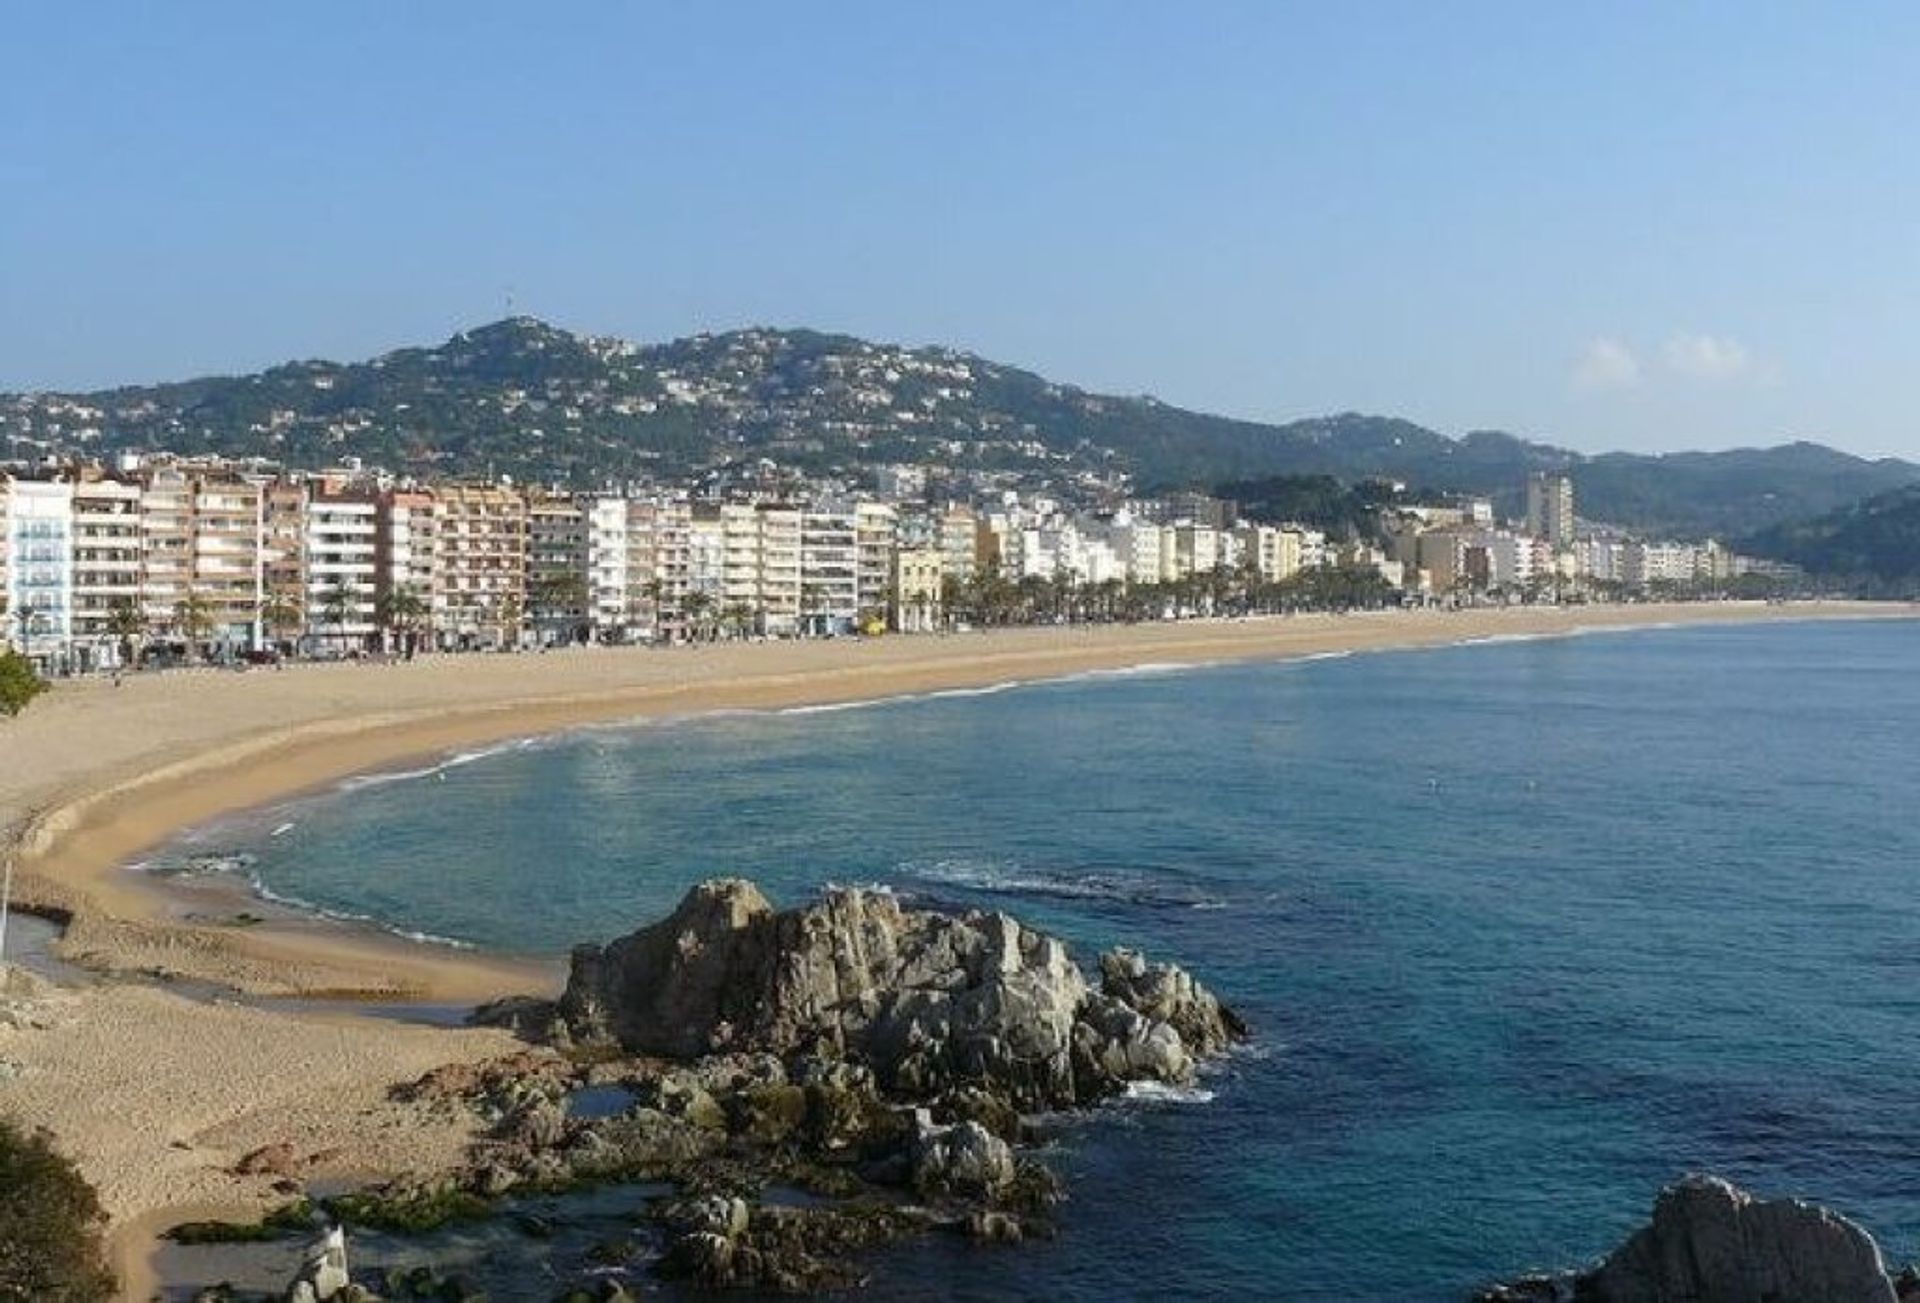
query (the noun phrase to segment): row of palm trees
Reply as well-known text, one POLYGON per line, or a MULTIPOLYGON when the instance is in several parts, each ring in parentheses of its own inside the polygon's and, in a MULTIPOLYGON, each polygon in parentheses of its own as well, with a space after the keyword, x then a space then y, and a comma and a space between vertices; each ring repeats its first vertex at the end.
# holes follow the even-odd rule
POLYGON ((1114 579, 1088 585, 1063 572, 1052 577, 1029 575, 1015 580, 990 567, 953 586, 945 598, 946 620, 990 627, 1020 624, 1108 623, 1195 617, 1290 613, 1295 611, 1370 609, 1399 604, 1401 593, 1374 569, 1339 565, 1304 570, 1283 580, 1268 580, 1251 564, 1197 572, 1172 581, 1136 582, 1114 579))

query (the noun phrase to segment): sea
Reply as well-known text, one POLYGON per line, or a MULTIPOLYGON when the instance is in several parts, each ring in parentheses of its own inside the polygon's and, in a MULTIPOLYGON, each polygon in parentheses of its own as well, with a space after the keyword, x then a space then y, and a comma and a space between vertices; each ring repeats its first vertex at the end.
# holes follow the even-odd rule
MULTIPOLYGON (((1119 1101, 1061 1126, 1048 1150, 1072 1190, 1055 1239, 1007 1249, 936 1237, 877 1255, 865 1298, 1460 1300, 1497 1279, 1591 1262, 1644 1220, 1659 1188, 1691 1170, 1836 1206, 1871 1229, 1894 1262, 1920 1252, 1920 621, 1680 627, 1218 667, 1174 665, 835 706, 654 721, 527 740, 379 775, 192 832, 146 864, 244 873, 277 899, 446 943, 552 956, 655 920, 704 877, 751 876, 779 903, 802 902, 826 884, 880 884, 920 902, 1006 911, 1067 937, 1084 963, 1120 942, 1187 966, 1253 1024, 1257 1038, 1187 1091, 1119 1101)), ((503 1299, 549 1299, 646 1193, 615 1191, 545 1208, 569 1233, 529 1238, 510 1219, 421 1244, 370 1247, 395 1259, 440 1254, 503 1299)))

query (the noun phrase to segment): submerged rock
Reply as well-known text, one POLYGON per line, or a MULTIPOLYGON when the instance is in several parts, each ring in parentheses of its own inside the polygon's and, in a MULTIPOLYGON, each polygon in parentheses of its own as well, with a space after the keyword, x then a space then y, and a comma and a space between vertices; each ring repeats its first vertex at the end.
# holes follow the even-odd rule
POLYGON ((1069 1107, 1113 1094, 1135 1079, 1190 1083, 1199 1060, 1247 1034, 1245 1025, 1181 969, 1119 950, 1102 958, 1102 987, 1094 991, 1061 942, 1000 913, 909 910, 889 891, 836 888, 808 907, 777 912, 752 882, 723 878, 695 886, 669 918, 607 945, 576 948, 558 1017, 574 1038, 613 1040, 628 1051, 687 1059, 738 1051, 864 1065, 889 1096, 925 1102, 960 1088, 986 1088, 1017 1109, 1069 1107))
POLYGON ((1528 1277, 1480 1294, 1481 1303, 1514 1303, 1537 1299, 1547 1303, 1808 1303, 1896 1303, 1899 1298, 1875 1241, 1863 1228, 1835 1212, 1794 1199, 1760 1200, 1719 1178, 1694 1174, 1663 1190, 1656 1202, 1652 1220, 1592 1270, 1563 1277, 1528 1277))

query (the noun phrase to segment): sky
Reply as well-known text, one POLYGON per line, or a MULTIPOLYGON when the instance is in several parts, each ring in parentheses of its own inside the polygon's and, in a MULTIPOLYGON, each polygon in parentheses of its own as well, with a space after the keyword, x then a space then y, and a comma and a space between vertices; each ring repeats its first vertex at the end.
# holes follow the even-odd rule
POLYGON ((1282 2, 775 3, 228 3, 60 3, 0 13, 0 389, 72 389, 252 370, 291 358, 359 359, 517 313, 642 342, 747 325, 808 326, 896 342, 949 344, 1086 387, 1267 421, 1348 410, 1403 416, 1451 433, 1496 427, 1590 451, 1716 448, 1810 438, 1865 454, 1920 457, 1912 384, 1920 362, 1920 4, 1282 2))

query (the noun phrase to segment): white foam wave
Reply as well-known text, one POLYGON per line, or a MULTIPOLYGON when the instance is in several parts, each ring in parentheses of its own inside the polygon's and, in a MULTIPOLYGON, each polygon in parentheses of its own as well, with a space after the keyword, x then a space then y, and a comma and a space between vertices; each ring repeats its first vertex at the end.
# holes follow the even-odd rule
POLYGON ((249 883, 251 891, 262 900, 303 914, 335 922, 369 926, 408 941, 462 950, 474 949, 472 943, 455 938, 389 923, 369 914, 328 908, 288 893, 276 892, 256 874, 249 874, 249 883))
POLYGON ((298 826, 296 822, 289 821, 278 824, 269 834, 269 838, 278 838, 292 831, 298 826))
POLYGON ((336 791, 351 792, 401 782, 433 777, 476 762, 506 753, 529 749, 547 739, 537 737, 515 739, 486 747, 457 752, 430 765, 409 769, 381 771, 349 777, 337 784, 336 791))
POLYGON ((1125 903, 1153 907, 1224 908, 1227 902, 1201 893, 1185 884, 1141 874, 1113 873, 1066 873, 1027 868, 1007 863, 964 859, 927 860, 902 863, 900 872, 919 881, 986 893, 1125 903))
POLYGON ((1128 1083, 1123 1096, 1126 1100, 1151 1103, 1189 1104, 1207 1104, 1215 1100, 1215 1092, 1197 1087, 1183 1087, 1156 1081, 1134 1081, 1128 1083))

